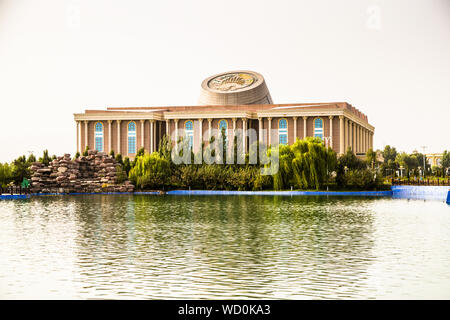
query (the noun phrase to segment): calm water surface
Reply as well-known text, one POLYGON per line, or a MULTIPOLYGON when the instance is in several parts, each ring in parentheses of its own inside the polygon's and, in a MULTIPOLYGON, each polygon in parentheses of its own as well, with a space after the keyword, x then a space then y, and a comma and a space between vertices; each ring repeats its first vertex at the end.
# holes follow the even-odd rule
POLYGON ((195 298, 230 299, 265 298, 285 299, 426 298, 450 299, 450 207, 441 202, 379 198, 235 196, 134 196, 89 195, 79 196, 35 197, 27 201, 0 201, 0 298, 101 298, 188 299, 195 298))

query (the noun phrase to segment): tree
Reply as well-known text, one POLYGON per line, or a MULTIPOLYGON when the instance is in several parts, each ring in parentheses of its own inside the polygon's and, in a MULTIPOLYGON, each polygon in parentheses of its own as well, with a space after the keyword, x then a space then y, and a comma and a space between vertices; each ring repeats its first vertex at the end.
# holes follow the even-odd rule
MULTIPOLYGON (((130 180, 140 189, 149 188, 154 189, 163 187, 167 182, 171 174, 170 165, 169 161, 162 157, 161 157, 159 153, 154 153, 150 154, 146 154, 137 158, 135 166, 130 170, 129 175, 130 180)), ((126 157, 124 163, 126 162, 126 157)))
POLYGON ((110 156, 114 158, 115 158, 115 154, 114 150, 111 150, 110 152, 110 156))
POLYGON ((375 151, 372 151, 374 150, 370 148, 367 152, 366 155, 366 161, 369 167, 372 167, 370 168, 374 169, 377 162, 377 158, 376 160, 377 155, 375 151))
POLYGON ((40 159, 39 157, 39 162, 45 165, 46 166, 48 166, 52 159, 49 157, 48 150, 44 150, 43 153, 43 155, 40 159))
POLYGON ((382 152, 382 154, 384 159, 384 163, 386 164, 391 160, 394 162, 396 160, 397 156, 397 151, 395 147, 391 147, 388 145, 387 144, 382 152))
MULTIPOLYGON (((326 174, 335 170, 337 160, 336 153, 330 148, 325 148, 322 139, 309 137, 302 140, 298 140, 290 146, 285 145, 279 146, 279 170, 273 177, 273 185, 274 189, 278 190, 292 186, 302 189, 309 189, 307 188, 318 189, 327 181, 328 175, 326 174)), ((269 152, 273 152, 271 149, 269 152)))
POLYGON ((126 156, 123 161, 123 168, 127 175, 128 175, 131 169, 131 167, 130 158, 126 156))
POLYGON ((31 173, 29 167, 30 164, 28 163, 26 158, 25 155, 14 160, 12 164, 12 179, 16 185, 18 185, 22 182, 24 178, 30 179, 31 175, 31 173))
POLYGON ((122 156, 119 152, 115 157, 116 162, 122 165, 123 165, 123 161, 122 156))
POLYGON ((408 153, 403 152, 399 154, 397 154, 396 162, 398 163, 406 169, 406 175, 409 179, 410 175, 410 171, 417 167, 418 166, 418 162, 417 157, 406 154, 408 153))
POLYGON ((33 164, 32 163, 36 162, 36 156, 35 158, 34 154, 31 153, 28 158, 27 161, 29 164, 33 164))
POLYGON ((4 188, 12 181, 12 171, 11 166, 7 163, 3 163, 5 164, 0 163, 0 186, 4 188))

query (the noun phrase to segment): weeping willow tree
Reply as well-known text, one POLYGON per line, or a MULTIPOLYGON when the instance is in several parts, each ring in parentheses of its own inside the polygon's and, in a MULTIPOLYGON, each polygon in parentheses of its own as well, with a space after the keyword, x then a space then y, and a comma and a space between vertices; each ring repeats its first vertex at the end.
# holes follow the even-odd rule
POLYGON ((151 189, 160 188, 164 186, 169 178, 171 174, 171 169, 170 162, 162 156, 157 152, 150 154, 146 154, 137 158, 134 166, 129 173, 129 178, 133 183, 137 187, 141 189, 151 189))
POLYGON ((327 180, 329 173, 335 169, 336 163, 336 153, 330 148, 326 148, 321 139, 309 137, 303 140, 297 140, 292 146, 280 146, 279 151, 279 170, 273 177, 273 186, 275 190, 281 190, 293 186, 299 189, 319 189, 327 180))

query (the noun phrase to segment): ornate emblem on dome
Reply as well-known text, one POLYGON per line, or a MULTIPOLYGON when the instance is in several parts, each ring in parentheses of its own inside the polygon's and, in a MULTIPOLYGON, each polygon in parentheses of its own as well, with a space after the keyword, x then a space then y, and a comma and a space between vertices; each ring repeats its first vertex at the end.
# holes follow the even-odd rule
POLYGON ((255 82, 256 78, 252 75, 248 73, 227 73, 229 74, 220 75, 210 80, 208 84, 209 88, 222 91, 235 91, 249 86, 255 82))

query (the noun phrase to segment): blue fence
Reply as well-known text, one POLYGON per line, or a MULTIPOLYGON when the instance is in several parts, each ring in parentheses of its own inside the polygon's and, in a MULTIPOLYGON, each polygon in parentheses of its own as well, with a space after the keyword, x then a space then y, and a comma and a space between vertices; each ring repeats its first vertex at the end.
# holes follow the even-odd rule
POLYGON ((421 199, 426 200, 433 200, 446 201, 448 197, 449 190, 450 188, 447 186, 392 186, 393 199, 394 198, 421 199))
POLYGON ((342 192, 338 191, 231 191, 209 190, 172 190, 174 191, 169 191, 165 194, 172 195, 260 195, 271 196, 275 195, 284 196, 325 196, 323 195, 332 196, 391 196, 393 191, 351 191, 347 192, 343 191, 342 192))

